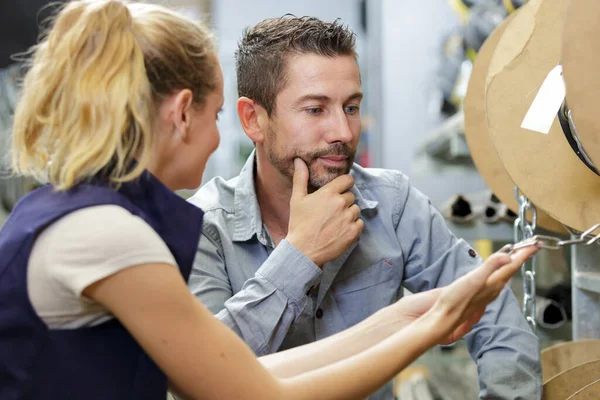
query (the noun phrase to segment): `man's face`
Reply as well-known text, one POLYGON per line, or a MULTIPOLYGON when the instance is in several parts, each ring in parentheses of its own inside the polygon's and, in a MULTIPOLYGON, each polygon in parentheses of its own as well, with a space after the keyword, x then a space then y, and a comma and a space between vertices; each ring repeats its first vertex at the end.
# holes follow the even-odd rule
POLYGON ((307 164, 310 173, 309 190, 313 191, 332 181, 337 176, 348 173, 352 165, 357 148, 361 131, 360 106, 362 95, 359 70, 356 62, 352 56, 327 57, 311 54, 292 55, 287 61, 286 74, 286 85, 277 96, 275 110, 270 121, 270 128, 264 140, 264 149, 271 164, 281 173, 291 179, 294 172, 294 159, 300 157, 307 164))

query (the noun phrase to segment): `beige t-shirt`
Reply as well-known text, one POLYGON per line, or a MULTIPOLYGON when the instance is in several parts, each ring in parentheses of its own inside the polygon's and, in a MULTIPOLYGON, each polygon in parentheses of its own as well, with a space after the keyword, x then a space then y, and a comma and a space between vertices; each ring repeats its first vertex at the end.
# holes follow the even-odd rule
POLYGON ((52 224, 39 235, 33 246, 28 265, 28 294, 34 309, 50 329, 70 329, 97 325, 113 318, 106 308, 82 295, 84 289, 94 283, 131 266, 150 263, 164 263, 176 266, 176 261, 167 246, 157 233, 143 220, 121 207, 114 205, 103 205, 81 209, 69 214, 52 224))

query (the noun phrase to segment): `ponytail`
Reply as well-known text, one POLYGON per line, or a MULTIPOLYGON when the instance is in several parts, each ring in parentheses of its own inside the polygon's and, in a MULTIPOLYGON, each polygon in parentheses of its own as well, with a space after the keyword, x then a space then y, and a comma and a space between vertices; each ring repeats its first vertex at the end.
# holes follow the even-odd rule
POLYGON ((32 65, 25 77, 21 97, 15 112, 12 149, 13 167, 16 172, 50 183, 58 190, 65 190, 88 178, 102 174, 114 183, 128 181, 140 175, 149 162, 152 143, 151 123, 154 106, 152 89, 146 71, 143 52, 134 32, 134 22, 128 6, 119 1, 74 2, 67 4, 55 20, 53 27, 44 41, 35 48, 32 65))

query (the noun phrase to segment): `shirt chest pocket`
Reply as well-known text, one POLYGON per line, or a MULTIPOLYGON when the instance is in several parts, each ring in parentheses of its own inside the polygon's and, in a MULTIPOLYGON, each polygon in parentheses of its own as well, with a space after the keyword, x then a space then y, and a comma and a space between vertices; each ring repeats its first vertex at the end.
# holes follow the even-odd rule
POLYGON ((391 304, 397 300, 400 289, 400 274, 396 270, 388 261, 384 260, 380 262, 342 279, 334 283, 332 291, 343 318, 348 327, 353 325, 363 320, 377 311, 391 304))

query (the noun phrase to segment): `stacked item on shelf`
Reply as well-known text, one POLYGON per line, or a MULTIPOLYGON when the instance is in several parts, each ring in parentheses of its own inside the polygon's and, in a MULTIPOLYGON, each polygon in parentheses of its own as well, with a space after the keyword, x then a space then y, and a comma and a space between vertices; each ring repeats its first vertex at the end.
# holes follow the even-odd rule
POLYGON ((475 193, 471 195, 458 194, 449 199, 441 208, 440 212, 446 219, 459 224, 468 224, 472 222, 477 218, 481 219, 485 224, 493 224, 501 222, 506 222, 513 223, 518 216, 504 204, 495 194, 490 191, 486 191, 483 195, 483 201, 479 201, 482 197, 482 193, 475 193))
POLYGON ((446 37, 444 41, 440 66, 437 73, 436 85, 439 93, 439 108, 442 115, 445 119, 443 123, 430 134, 422 147, 429 156, 453 163, 471 163, 469 150, 465 142, 463 116, 462 111, 468 83, 472 70, 473 63, 482 45, 492 32, 514 11, 524 4, 524 0, 450 0, 450 4, 458 15, 462 22, 461 26, 446 37))

